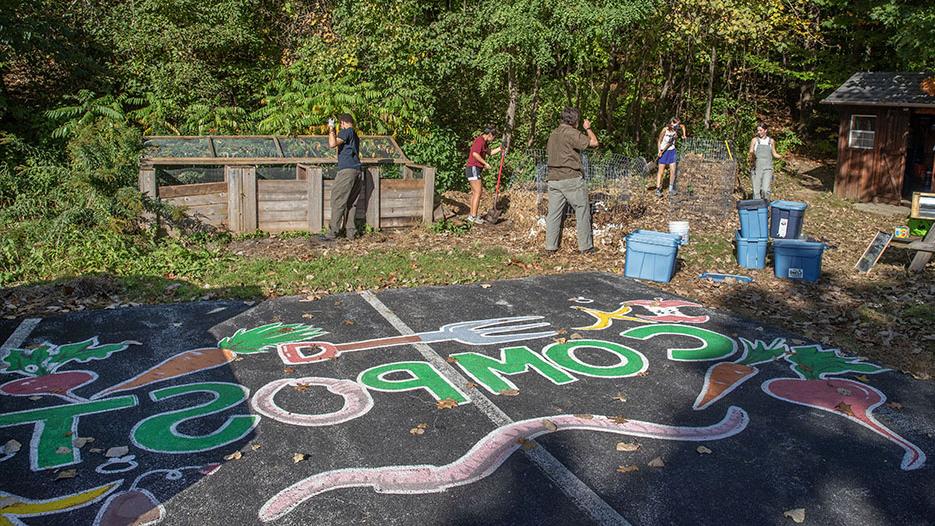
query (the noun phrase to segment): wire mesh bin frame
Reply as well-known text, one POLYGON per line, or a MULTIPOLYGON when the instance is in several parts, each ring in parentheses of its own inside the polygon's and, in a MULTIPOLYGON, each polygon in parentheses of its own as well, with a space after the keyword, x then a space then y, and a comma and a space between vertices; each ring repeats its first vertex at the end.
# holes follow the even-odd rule
POLYGON ((738 149, 724 140, 701 138, 686 138, 679 142, 679 156, 676 183, 676 193, 669 196, 670 209, 680 215, 699 215, 706 216, 729 213, 734 207, 733 193, 736 185, 739 164, 735 155, 738 149), (704 188, 704 193, 696 192, 696 188, 704 188))

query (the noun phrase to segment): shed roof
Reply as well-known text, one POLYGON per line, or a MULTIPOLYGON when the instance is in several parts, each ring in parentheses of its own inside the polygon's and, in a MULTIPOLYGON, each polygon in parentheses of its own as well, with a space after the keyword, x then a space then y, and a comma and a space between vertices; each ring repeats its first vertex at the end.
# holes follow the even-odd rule
POLYGON ((922 88, 922 81, 928 78, 935 77, 935 73, 929 72, 857 72, 821 102, 825 104, 845 105, 888 106, 911 107, 935 107, 935 97, 924 92, 922 88))

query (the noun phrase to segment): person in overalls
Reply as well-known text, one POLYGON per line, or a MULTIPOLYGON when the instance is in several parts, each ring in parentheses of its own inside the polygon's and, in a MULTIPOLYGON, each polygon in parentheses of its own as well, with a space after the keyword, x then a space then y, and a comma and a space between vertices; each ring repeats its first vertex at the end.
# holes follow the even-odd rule
POLYGON ((781 157, 775 149, 775 141, 768 135, 769 131, 768 125, 764 123, 758 123, 756 134, 751 141, 749 151, 749 159, 756 162, 751 174, 754 199, 769 199, 771 185, 773 177, 773 160, 781 157))
POLYGON ((658 146, 657 161, 658 165, 655 194, 658 198, 662 196, 662 187, 663 178, 666 167, 669 167, 669 195, 675 194, 676 190, 677 156, 676 144, 679 139, 686 137, 687 133, 685 126, 681 123, 679 118, 673 117, 669 122, 667 126, 663 127, 658 136, 658 146))

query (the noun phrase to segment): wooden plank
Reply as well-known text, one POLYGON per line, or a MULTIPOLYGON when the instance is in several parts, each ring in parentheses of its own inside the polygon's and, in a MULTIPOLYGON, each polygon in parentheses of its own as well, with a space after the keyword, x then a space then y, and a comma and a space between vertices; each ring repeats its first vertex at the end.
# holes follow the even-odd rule
POLYGON ((222 203, 227 206, 228 199, 227 192, 211 194, 187 196, 168 198, 162 200, 177 206, 189 206, 187 207, 206 205, 211 205, 217 203, 222 203))
POLYGON ((416 190, 421 190, 424 186, 424 181, 421 179, 406 180, 394 179, 383 179, 381 182, 381 192, 387 192, 395 190, 402 190, 407 189, 416 190))
POLYGON ((431 224, 434 220, 434 200, 435 194, 434 190, 435 168, 425 168, 423 172, 424 193, 423 198, 423 222, 426 224, 431 224))
POLYGON ((247 166, 242 169, 242 217, 244 231, 249 232, 256 231, 258 227, 257 206, 257 189, 256 166, 247 166))
POLYGON ((421 206, 423 199, 421 191, 418 195, 406 196, 407 197, 385 198, 381 199, 381 206, 404 206, 410 204, 415 204, 421 206))
POLYGON ((290 201, 285 200, 275 201, 260 201, 258 204, 258 212, 261 213, 264 211, 280 211, 299 210, 307 214, 308 206, 308 200, 303 194, 302 199, 294 199, 290 201))
MULTIPOLYGON (((337 164, 337 157, 248 157, 239 158, 233 157, 154 157, 145 159, 146 163, 153 166, 204 165, 218 166, 223 165, 239 166, 250 165, 278 165, 307 164, 337 164)), ((392 164, 407 164, 408 160, 398 159, 376 158, 361 158, 361 163, 367 165, 392 164)))
POLYGON ((301 232, 307 231, 307 221, 283 221, 281 222, 277 222, 264 224, 262 231, 272 233, 292 232, 303 231, 301 232))
POLYGON ((419 225, 422 221, 422 217, 412 218, 398 217, 400 218, 385 218, 381 219, 381 228, 387 228, 410 227, 419 225))
MULTIPOLYGON (((307 201, 307 191, 303 187, 301 191, 289 193, 261 193, 258 197, 258 202, 262 203, 284 201, 307 201)), ((307 181, 303 181, 305 187, 308 185, 307 181)))
POLYGON ((307 185, 308 215, 307 219, 308 229, 311 233, 317 233, 322 231, 324 220, 324 214, 322 169, 319 165, 314 167, 309 167, 307 171, 308 177, 307 185))
POLYGON ((417 199, 421 201, 423 192, 421 187, 417 189, 407 189, 403 190, 395 189, 387 192, 385 189, 381 190, 381 197, 383 200, 390 199, 417 199))
POLYGON ((139 168, 139 190, 143 195, 154 199, 159 195, 158 192, 155 167, 150 166, 149 166, 139 168))
POLYGON ((160 197, 169 198, 185 196, 219 193, 226 193, 228 190, 228 182, 215 182, 213 183, 198 183, 185 185, 167 186, 160 186, 158 191, 160 197))
POLYGON ((409 180, 413 179, 413 170, 411 166, 405 165, 401 167, 401 175, 403 180, 409 180))
POLYGON ((264 210, 259 212, 258 216, 259 224, 265 224, 269 222, 284 221, 300 221, 307 222, 307 210, 284 210, 280 211, 272 210, 264 210))
POLYGON ((303 181, 307 181, 307 175, 308 165, 298 164, 296 167, 296 180, 303 181))
POLYGON ((228 180, 228 221, 229 229, 233 232, 238 233, 243 231, 242 212, 242 168, 231 166, 225 166, 225 173, 228 180))
POLYGON ((380 167, 373 166, 365 169, 364 175, 365 177, 364 194, 366 214, 366 223, 372 227, 377 229, 380 227, 381 211, 382 204, 381 200, 380 167))
POLYGON ((384 208, 382 212, 382 218, 405 217, 413 217, 422 219, 423 215, 423 211, 420 206, 419 207, 399 208, 384 208))
POLYGON ((286 192, 305 191, 307 187, 305 181, 293 180, 261 180, 257 182, 260 193, 281 192, 286 192))
MULTIPOLYGON (((932 258, 933 254, 925 251, 917 252, 910 265, 909 270, 913 272, 921 272, 932 258)), ((931 243, 935 242, 935 228, 931 228, 923 240, 926 243, 931 243)))

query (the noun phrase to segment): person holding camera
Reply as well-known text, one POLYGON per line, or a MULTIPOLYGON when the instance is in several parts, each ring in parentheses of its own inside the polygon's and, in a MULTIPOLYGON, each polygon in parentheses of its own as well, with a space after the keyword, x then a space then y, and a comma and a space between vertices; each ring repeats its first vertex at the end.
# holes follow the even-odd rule
POLYGON ((557 252, 559 246, 566 203, 574 208, 576 219, 576 232, 579 251, 584 254, 589 254, 594 252, 588 190, 584 177, 580 153, 587 148, 596 148, 600 143, 592 130, 590 120, 583 120, 584 133, 578 130, 580 112, 576 108, 566 107, 561 114, 561 124, 551 132, 547 145, 548 171, 546 178, 548 191, 548 211, 546 221, 546 233, 545 250, 549 253, 557 252))
POLYGON ((337 120, 341 126, 339 132, 334 119, 329 119, 328 123, 329 133, 329 147, 337 148, 338 154, 337 173, 332 187, 331 198, 331 216, 328 232, 321 238, 325 241, 332 241, 342 229, 346 231, 346 239, 354 239, 356 232, 355 217, 348 217, 348 211, 358 198, 362 183, 362 166, 360 160, 360 140, 354 128, 354 121, 352 115, 344 113, 338 116, 337 120))

